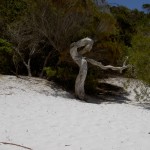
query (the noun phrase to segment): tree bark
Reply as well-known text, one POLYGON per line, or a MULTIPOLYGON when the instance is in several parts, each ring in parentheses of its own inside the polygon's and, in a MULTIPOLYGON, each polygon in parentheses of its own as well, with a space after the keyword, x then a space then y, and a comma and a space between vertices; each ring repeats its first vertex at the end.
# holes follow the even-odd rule
POLYGON ((95 60, 84 57, 82 55, 86 53, 86 52, 90 52, 92 48, 94 41, 91 39, 87 37, 71 44, 70 49, 70 54, 72 58, 79 67, 79 73, 76 79, 75 84, 75 93, 76 97, 84 101, 85 97, 84 85, 87 74, 88 67, 87 66, 87 62, 88 62, 101 68, 105 70, 107 69, 118 70, 122 73, 122 70, 126 69, 130 65, 126 65, 127 58, 124 62, 122 67, 116 67, 109 65, 105 66, 100 62, 95 61, 95 60), (85 47, 79 52, 76 50, 79 48, 81 47, 85 47))
POLYGON ((30 64, 31 60, 29 57, 28 62, 27 64, 24 60, 23 62, 26 67, 28 72, 28 76, 31 77, 32 77, 30 64))

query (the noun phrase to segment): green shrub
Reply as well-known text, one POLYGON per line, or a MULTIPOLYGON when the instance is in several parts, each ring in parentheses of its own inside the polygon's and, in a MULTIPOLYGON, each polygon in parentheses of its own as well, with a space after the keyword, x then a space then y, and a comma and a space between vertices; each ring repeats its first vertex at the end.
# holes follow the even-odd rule
POLYGON ((133 65, 134 69, 135 76, 139 79, 140 79, 147 83, 148 84, 150 84, 150 38, 149 36, 139 35, 141 34, 134 36, 133 40, 132 41, 132 48, 129 48, 128 51, 130 60, 129 60, 130 62, 129 63, 133 65))
POLYGON ((0 38, 0 73, 7 74, 11 72, 13 64, 12 60, 13 52, 12 45, 8 42, 5 40, 0 38))
POLYGON ((55 70, 50 67, 45 67, 44 70, 46 72, 46 76, 49 78, 51 78, 55 76, 56 74, 56 70, 55 70))

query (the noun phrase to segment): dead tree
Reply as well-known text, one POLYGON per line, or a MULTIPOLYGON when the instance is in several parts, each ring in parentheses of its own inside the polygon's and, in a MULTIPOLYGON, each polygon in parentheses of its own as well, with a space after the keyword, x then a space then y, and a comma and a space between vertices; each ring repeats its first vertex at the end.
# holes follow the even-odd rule
POLYGON ((14 54, 13 61, 16 68, 16 74, 18 74, 18 70, 17 66, 18 64, 17 59, 18 55, 20 59, 25 66, 27 70, 28 74, 28 76, 32 77, 31 68, 31 61, 33 56, 39 51, 38 46, 38 44, 41 39, 40 39, 41 37, 36 34, 30 34, 34 32, 32 30, 27 23, 27 26, 26 23, 27 21, 20 23, 15 25, 17 26, 9 27, 9 32, 11 39, 11 40, 14 44, 14 46, 13 48, 15 53, 14 54), (29 57, 24 57, 27 56, 29 57))
POLYGON ((81 56, 87 52, 90 52, 92 48, 94 41, 91 39, 87 37, 71 44, 70 49, 70 53, 72 58, 79 67, 79 73, 76 79, 75 84, 75 94, 79 99, 84 100, 85 98, 85 96, 84 85, 87 74, 88 67, 87 66, 87 62, 92 63, 90 64, 95 65, 105 70, 110 69, 115 70, 119 70, 121 74, 121 71, 129 67, 126 64, 127 58, 124 63, 122 67, 116 67, 109 65, 105 66, 100 62, 98 62, 92 59, 81 56), (84 47, 79 53, 77 49, 81 47, 84 47))
POLYGON ((29 52, 29 57, 27 61, 27 63, 25 60, 23 55, 17 47, 14 47, 15 52, 18 54, 26 68, 28 73, 28 76, 31 77, 32 76, 31 71, 31 58, 33 54, 34 56, 35 50, 36 52, 35 48, 31 49, 30 54, 29 52))

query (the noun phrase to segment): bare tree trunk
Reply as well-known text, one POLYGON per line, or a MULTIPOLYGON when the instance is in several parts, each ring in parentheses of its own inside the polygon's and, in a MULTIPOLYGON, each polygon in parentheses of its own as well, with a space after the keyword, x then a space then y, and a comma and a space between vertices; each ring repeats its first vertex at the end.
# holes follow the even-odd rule
POLYGON ((20 57, 23 63, 27 69, 28 73, 28 76, 31 77, 32 77, 31 68, 30 64, 31 60, 31 56, 34 54, 35 50, 34 51, 32 50, 29 55, 29 58, 27 64, 23 57, 18 48, 14 48, 14 49, 20 57))
POLYGON ((47 56, 44 62, 42 70, 40 74, 41 79, 43 77, 44 69, 47 64, 48 61, 51 54, 51 51, 50 51, 47 56))
POLYGON ((13 55, 13 63, 15 67, 15 73, 13 73, 17 76, 15 77, 19 77, 18 74, 18 66, 19 68, 17 60, 15 59, 17 59, 16 55, 13 55))
POLYGON ((28 62, 27 64, 24 60, 23 62, 26 67, 28 72, 28 76, 31 77, 32 77, 30 64, 31 60, 29 57, 28 62))
POLYGON ((71 44, 71 46, 70 53, 73 59, 77 64, 79 67, 80 68, 79 73, 76 79, 75 86, 75 93, 78 98, 82 100, 86 99, 85 98, 84 84, 87 74, 87 62, 85 58, 81 56, 83 55, 80 54, 83 54, 91 50, 93 44, 93 40, 89 39, 91 38, 86 38, 84 39, 83 39, 77 42, 71 44), (81 53, 78 53, 77 49, 80 47, 82 47, 85 46, 83 50, 82 49, 81 53))
POLYGON ((81 60, 81 64, 78 76, 77 76, 75 84, 75 92, 76 96, 82 100, 86 98, 85 97, 84 85, 87 74, 87 70, 88 70, 87 66, 87 62, 83 57, 81 60))
POLYGON ((83 54, 90 51, 92 48, 94 42, 93 41, 93 40, 87 37, 71 44, 70 53, 72 58, 76 63, 79 67, 79 73, 76 79, 75 86, 75 93, 78 98, 84 101, 85 97, 84 85, 87 74, 88 67, 87 66, 87 62, 89 62, 94 65, 98 66, 103 69, 106 70, 106 69, 119 70, 121 74, 122 72, 122 70, 126 69, 130 65, 126 65, 127 58, 124 63, 122 67, 116 67, 109 65, 105 66, 100 62, 95 61, 95 60, 83 57, 82 58, 82 54, 83 54), (85 47, 81 50, 83 51, 78 52, 77 49, 81 47, 85 47))

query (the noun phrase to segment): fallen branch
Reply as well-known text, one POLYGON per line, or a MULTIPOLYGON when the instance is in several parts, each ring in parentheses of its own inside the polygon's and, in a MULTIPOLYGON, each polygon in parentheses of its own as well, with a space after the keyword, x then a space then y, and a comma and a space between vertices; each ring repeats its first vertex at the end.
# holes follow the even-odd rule
POLYGON ((13 143, 5 142, 0 142, 0 144, 9 145, 11 145, 24 148, 24 149, 33 150, 31 148, 17 144, 13 143))

